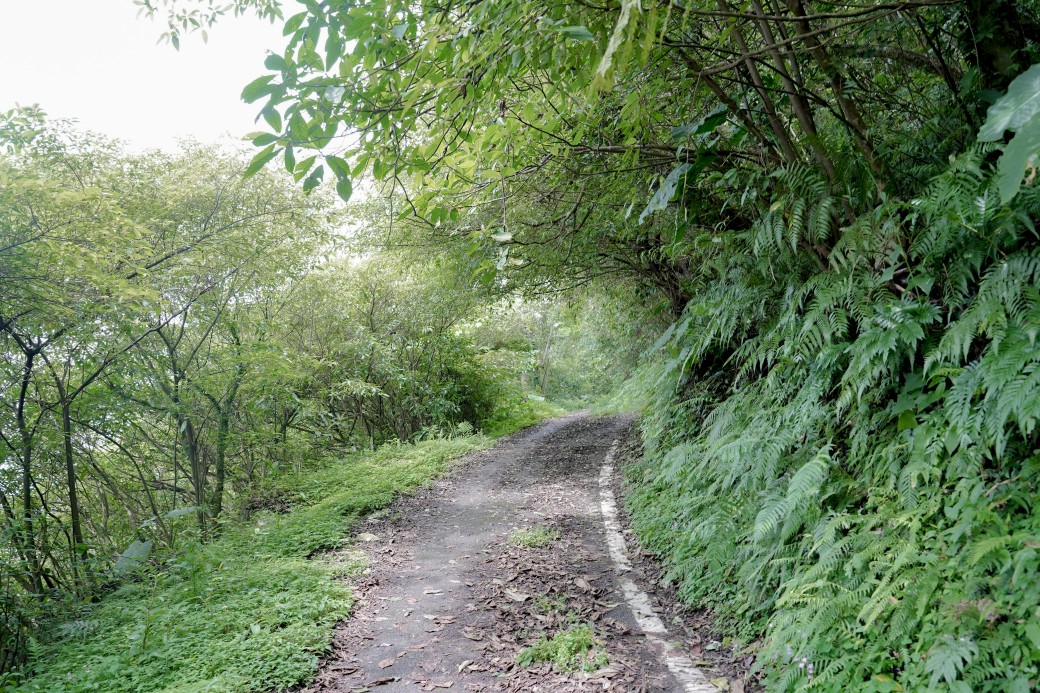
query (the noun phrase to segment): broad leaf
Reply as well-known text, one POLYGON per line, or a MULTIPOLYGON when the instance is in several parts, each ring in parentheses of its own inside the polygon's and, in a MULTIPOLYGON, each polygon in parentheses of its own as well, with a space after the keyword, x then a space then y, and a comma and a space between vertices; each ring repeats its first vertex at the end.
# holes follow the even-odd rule
POLYGON ((353 192, 352 181, 348 178, 340 178, 337 182, 336 187, 337 193, 344 202, 349 202, 353 192))
POLYGON ((272 53, 266 57, 264 64, 268 69, 282 72, 288 69, 288 65, 283 57, 272 53))
POLYGON ((670 172, 669 174, 663 181, 639 217, 638 222, 640 224, 644 223, 647 217, 654 212, 662 210, 666 208, 675 195, 679 182, 688 171, 692 168, 692 164, 688 163, 682 163, 670 172))
POLYGON ((320 165, 310 173, 304 181, 303 186, 304 193, 309 193, 320 184, 324 176, 324 167, 320 165))
POLYGON ((1006 204, 1014 198, 1020 190, 1024 175, 1031 162, 1035 165, 1035 160, 1040 151, 1040 111, 1020 127, 1017 133, 1008 144, 998 162, 997 182, 1000 193, 1001 201, 1006 204))
POLYGON ((274 144, 271 144, 256 154, 252 159, 245 170, 243 175, 248 178, 256 173, 277 154, 274 144))
POLYGON ((1040 63, 1031 67, 1012 81, 1006 94, 994 103, 988 110, 986 120, 978 135, 979 141, 999 141, 1007 130, 1016 131, 1040 111, 1040 63))
POLYGON ((262 98, 271 92, 272 88, 270 84, 275 77, 272 75, 267 75, 256 79, 249 83, 243 90, 240 97, 249 104, 262 98))
POLYGON ((690 124, 674 127, 670 130, 673 141, 680 141, 692 136, 705 134, 715 130, 727 120, 728 111, 725 107, 716 109, 699 120, 690 124))
POLYGON ((153 544, 151 540, 145 541, 135 540, 119 557, 113 567, 113 573, 117 576, 123 575, 133 570, 141 564, 150 554, 153 544))
POLYGON ((583 41, 591 41, 595 40, 595 36, 584 26, 564 26, 556 28, 556 31, 563 34, 569 39, 583 41))

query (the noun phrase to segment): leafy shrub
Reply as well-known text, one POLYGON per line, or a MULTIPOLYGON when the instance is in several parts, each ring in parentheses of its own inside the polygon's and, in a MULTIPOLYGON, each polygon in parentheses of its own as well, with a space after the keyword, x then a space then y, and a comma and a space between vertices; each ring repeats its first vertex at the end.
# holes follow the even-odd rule
POLYGON ((1040 211, 1036 187, 1025 188, 1010 206, 1002 206, 981 149, 961 156, 916 199, 888 202, 843 228, 826 267, 808 262, 797 241, 817 233, 807 220, 833 215, 836 203, 798 169, 783 172, 775 206, 801 204, 799 216, 765 216, 751 231, 725 239, 728 255, 661 342, 665 375, 658 381, 643 421, 646 460, 630 471, 637 488, 629 500, 637 530, 647 545, 662 555, 685 600, 712 608, 747 642, 763 637, 758 659, 771 689, 1021 691, 1034 689, 1040 668, 1040 529, 1038 429, 1040 418, 1040 258, 1034 221, 1040 211))

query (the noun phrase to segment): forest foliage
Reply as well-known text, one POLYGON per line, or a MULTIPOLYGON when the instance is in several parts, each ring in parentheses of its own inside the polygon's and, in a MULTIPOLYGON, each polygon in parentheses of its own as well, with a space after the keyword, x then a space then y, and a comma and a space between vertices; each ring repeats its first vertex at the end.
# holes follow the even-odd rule
MULTIPOLYGON (((148 12, 165 14, 171 42, 232 12, 256 11, 283 23, 286 47, 265 59, 266 73, 245 87, 242 98, 257 105, 259 127, 242 191, 284 173, 309 198, 278 188, 313 216, 327 189, 347 201, 363 188, 383 200, 370 211, 382 237, 404 254, 440 248, 444 275, 393 273, 394 286, 431 295, 401 330, 433 317, 420 340, 464 357, 443 370, 395 338, 397 328, 360 330, 360 341, 329 345, 305 320, 312 367, 297 376, 326 396, 284 406, 293 378, 235 378, 248 367, 242 334, 274 334, 253 316, 241 325, 210 317, 220 348, 211 350, 190 334, 141 365, 154 394, 140 411, 164 436, 129 426, 121 435, 188 456, 199 420, 216 470, 220 441, 236 440, 219 422, 229 396, 272 422, 236 443, 235 463, 296 459, 277 447, 301 441, 291 429, 336 436, 334 424, 368 442, 421 430, 431 421, 399 421, 340 353, 368 357, 382 388, 456 411, 485 400, 471 383, 470 357, 493 363, 492 349, 469 351, 436 321, 454 315, 453 281, 475 290, 484 304, 601 286, 614 305, 601 314, 617 336, 600 342, 611 359, 667 321, 640 381, 652 384, 642 425, 646 450, 629 504, 641 537, 663 558, 686 600, 712 609, 752 653, 771 690, 1027 691, 1040 679, 1037 445, 1040 308, 1036 173, 1040 134, 1034 63, 1040 62, 1040 7, 1032 0, 926 0, 847 2, 804 0, 569 1, 303 0, 282 10, 272 0, 135 1, 148 12), (180 350, 223 358, 180 388, 180 350), (444 379, 414 377, 414 363, 426 363, 444 379), (246 456, 244 440, 265 447, 261 456, 246 456), (240 391, 267 382, 263 398, 240 391)), ((17 469, 32 468, 6 517, 26 594, 47 586, 49 552, 65 551, 68 571, 80 549, 33 494, 38 465, 28 417, 48 422, 52 487, 63 485, 61 411, 90 368, 52 369, 10 336, 11 395, 31 392, 4 427, 17 469)), ((157 266, 177 288, 157 316, 178 326, 177 309, 191 296, 242 310, 256 302, 220 301, 230 288, 218 267, 193 275, 174 264, 157 266)), ((110 254, 69 246, 66 266, 91 268, 77 286, 93 297, 142 291, 110 254)), ((334 296, 312 286, 301 310, 324 304, 341 324, 359 324, 364 297, 391 291, 366 264, 345 266, 343 289, 358 303, 336 309, 334 296)), ((151 326, 146 320, 109 333, 93 327, 117 302, 64 303, 52 315, 89 315, 99 366, 151 326)), ((32 178, 23 192, 51 200, 53 215, 107 208, 80 187, 72 198, 44 194, 70 185, 32 178)), ((217 509, 217 475, 184 475, 184 505, 217 509)), ((173 249, 143 232, 124 263, 146 265, 173 249)), ((84 333, 42 322, 16 328, 57 345, 84 333)), ((45 281, 17 301, 46 303, 64 283, 45 281)), ((115 209, 108 225, 134 239, 137 218, 115 209)), ((230 234, 228 257, 249 257, 249 234, 230 234)), ((307 241, 306 223, 291 234, 259 234, 273 243, 307 241)), ((144 338, 165 343, 163 324, 144 338)), ((169 239, 192 225, 170 224, 169 239)))
MULTIPOLYGON (((556 301, 524 302, 470 277, 466 254, 446 255, 439 264, 420 261, 422 249, 378 248, 364 239, 381 235, 383 220, 365 207, 345 211, 330 195, 304 193, 287 174, 264 170, 244 178, 249 158, 233 148, 186 143, 178 153, 128 153, 122 146, 29 107, 0 115, 0 350, 0 441, 0 670, 28 690, 179 690, 178 685, 224 690, 284 689, 310 677, 350 599, 333 569, 310 560, 317 553, 338 547, 356 518, 446 470, 448 460, 511 431, 558 411, 541 392, 579 392, 569 379, 578 355, 595 347, 572 336, 556 301)), ((608 390, 610 362, 582 372, 608 390)))
MULTIPOLYGON (((268 129, 255 135, 257 165, 274 162, 313 188, 328 172, 345 198, 358 180, 373 180, 399 199, 397 223, 484 255, 489 274, 526 290, 561 289, 598 278, 628 276, 659 297, 674 321, 659 341, 656 384, 642 423, 647 452, 630 505, 643 539, 664 558, 687 600, 713 609, 744 639, 773 690, 1034 690, 1040 659, 1037 547, 1038 290, 1035 96, 1040 29, 1037 4, 1028 0, 920 0, 852 3, 781 0, 566 2, 332 1, 303 3, 285 19, 286 50, 267 58, 268 73, 244 89, 268 129)), ((190 4, 181 10, 204 23, 206 10, 190 4)))

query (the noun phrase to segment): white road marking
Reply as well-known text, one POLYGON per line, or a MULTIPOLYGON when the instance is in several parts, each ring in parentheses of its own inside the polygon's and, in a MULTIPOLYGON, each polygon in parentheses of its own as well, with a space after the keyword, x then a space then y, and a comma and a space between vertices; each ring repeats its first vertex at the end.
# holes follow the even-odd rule
POLYGON ((632 571, 632 565, 629 559, 625 540, 618 520, 617 509, 612 489, 614 469, 614 457, 619 443, 615 440, 604 461, 600 476, 601 507, 609 553, 619 574, 618 578, 626 600, 638 623, 648 639, 659 651, 669 669, 686 693, 717 693, 718 689, 692 661, 668 639, 669 633, 659 616, 654 612, 648 596, 625 574, 632 571))

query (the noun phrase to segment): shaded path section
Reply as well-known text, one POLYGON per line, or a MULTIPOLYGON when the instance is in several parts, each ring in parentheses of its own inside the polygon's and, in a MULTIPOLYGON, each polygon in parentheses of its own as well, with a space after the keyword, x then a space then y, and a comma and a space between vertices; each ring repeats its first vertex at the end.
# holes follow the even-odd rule
POLYGON ((547 422, 501 441, 494 449, 471 455, 457 471, 430 488, 395 503, 387 514, 369 519, 361 528, 360 545, 369 555, 372 567, 357 586, 360 598, 353 616, 337 629, 332 656, 309 691, 533 691, 686 691, 671 675, 629 609, 608 552, 600 510, 599 470, 614 440, 628 432, 633 420, 626 416, 595 418, 577 414, 547 422), (545 634, 550 636, 575 623, 591 623, 610 664, 590 672, 559 672, 546 663, 523 668, 515 666, 516 653, 545 634), (508 540, 516 530, 543 527, 556 538, 544 547, 515 546, 508 540))

